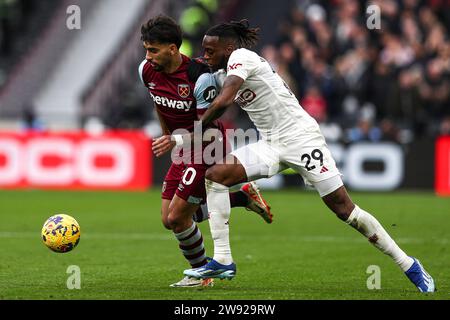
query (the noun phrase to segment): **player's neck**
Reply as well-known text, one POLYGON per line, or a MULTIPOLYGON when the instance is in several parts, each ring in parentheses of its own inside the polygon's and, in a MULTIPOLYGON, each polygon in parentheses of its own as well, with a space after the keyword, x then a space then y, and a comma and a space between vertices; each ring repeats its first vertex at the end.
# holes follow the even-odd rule
POLYGON ((179 53, 175 59, 173 61, 168 67, 166 71, 166 73, 170 74, 171 73, 175 72, 180 66, 181 65, 183 60, 182 57, 181 53, 179 53))

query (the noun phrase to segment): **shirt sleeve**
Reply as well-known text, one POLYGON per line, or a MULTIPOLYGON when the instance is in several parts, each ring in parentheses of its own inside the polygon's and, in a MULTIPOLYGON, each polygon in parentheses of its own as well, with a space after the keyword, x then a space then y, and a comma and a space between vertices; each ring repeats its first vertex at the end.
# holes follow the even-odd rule
POLYGON ((143 60, 141 64, 140 64, 138 69, 139 77, 141 81, 144 85, 145 87, 146 85, 144 81, 143 73, 144 71, 144 67, 147 61, 148 60, 143 60))
POLYGON ((213 74, 205 73, 200 76, 196 82, 194 89, 194 96, 196 100, 197 104, 197 109, 202 109, 206 110, 217 95, 217 88, 215 79, 213 74))
POLYGON ((221 70, 217 71, 213 74, 216 82, 217 89, 219 92, 222 88, 224 83, 224 81, 227 75, 224 69, 219 69, 221 70))
POLYGON ((238 49, 233 52, 230 57, 228 62, 227 69, 227 76, 234 75, 239 77, 245 80, 249 77, 256 68, 258 64, 259 60, 257 55, 248 50, 244 49, 238 49))

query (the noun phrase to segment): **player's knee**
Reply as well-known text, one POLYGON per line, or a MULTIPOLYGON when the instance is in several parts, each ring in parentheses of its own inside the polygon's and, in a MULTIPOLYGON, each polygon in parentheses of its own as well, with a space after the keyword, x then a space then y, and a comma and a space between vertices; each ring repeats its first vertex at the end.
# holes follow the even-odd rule
POLYGON ((333 211, 339 219, 344 220, 342 221, 347 221, 350 215, 354 208, 354 203, 350 200, 342 200, 344 201, 336 202, 334 205, 333 211))
POLYGON ((169 213, 167 219, 168 226, 170 226, 170 229, 174 231, 174 232, 186 224, 187 220, 187 215, 174 208, 170 208, 172 209, 169 209, 169 213))
POLYGON ((206 179, 214 182, 223 184, 225 176, 220 171, 218 166, 215 165, 209 168, 208 168, 205 174, 205 177, 206 179))
POLYGON ((336 215, 340 219, 344 221, 348 220, 349 217, 355 206, 354 204, 348 195, 344 187, 342 187, 328 195, 324 196, 323 199, 327 205, 336 215))
POLYGON ((178 224, 180 223, 180 219, 176 212, 170 212, 167 218, 167 224, 171 230, 175 229, 178 224))
POLYGON ((342 220, 345 221, 347 221, 350 215, 351 211, 350 212, 343 207, 338 207, 334 210, 333 210, 337 217, 342 220))
POLYGON ((336 199, 336 201, 331 204, 330 209, 335 213, 338 218, 344 221, 347 221, 355 206, 351 200, 349 199, 336 199))
POLYGON ((162 223, 163 225, 166 229, 171 230, 171 226, 168 220, 168 216, 163 216, 161 217, 162 223))

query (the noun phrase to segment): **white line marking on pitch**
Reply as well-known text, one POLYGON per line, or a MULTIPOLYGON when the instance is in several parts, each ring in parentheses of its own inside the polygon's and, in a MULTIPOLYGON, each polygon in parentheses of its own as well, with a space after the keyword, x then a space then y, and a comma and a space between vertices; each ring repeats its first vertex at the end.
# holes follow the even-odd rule
MULTIPOLYGON (((305 236, 289 235, 279 236, 263 234, 265 235, 231 235, 232 241, 248 241, 253 239, 260 240, 270 240, 276 237, 277 241, 290 240, 306 242, 332 243, 353 243, 357 242, 361 243, 367 241, 366 239, 362 238, 356 239, 351 237, 327 236, 318 235, 316 236, 305 236)), ((176 238, 170 233, 128 233, 124 231, 124 233, 86 233, 82 234, 82 238, 91 239, 120 240, 149 240, 172 241, 176 238)), ((394 239, 397 243, 410 244, 421 244, 428 243, 446 244, 450 243, 448 238, 430 239, 406 238, 399 237, 399 238, 394 239)), ((40 237, 39 232, 26 232, 4 231, 0 231, 0 238, 36 238, 40 237)))

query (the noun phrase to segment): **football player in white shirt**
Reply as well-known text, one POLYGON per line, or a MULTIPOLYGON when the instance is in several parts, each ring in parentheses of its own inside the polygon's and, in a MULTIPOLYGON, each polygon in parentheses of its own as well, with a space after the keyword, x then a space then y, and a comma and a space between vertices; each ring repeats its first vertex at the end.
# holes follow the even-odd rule
POLYGON ((214 257, 208 264, 199 268, 185 270, 184 275, 200 278, 233 278, 236 273, 236 266, 233 261, 229 241, 229 229, 228 220, 230 216, 229 187, 243 181, 250 181, 265 177, 269 177, 289 167, 293 169, 301 175, 307 184, 313 185, 325 203, 339 218, 360 232, 376 247, 385 254, 389 255, 421 292, 435 292, 434 281, 417 259, 409 256, 395 243, 376 218, 353 203, 348 194, 323 136, 316 121, 306 113, 288 87, 280 77, 262 57, 247 48, 255 44, 258 38, 258 29, 249 27, 246 19, 239 22, 222 23, 209 29, 203 39, 204 57, 213 70, 226 69, 226 76, 221 91, 199 121, 202 128, 222 115, 228 106, 235 102, 246 111, 260 133, 261 138, 258 142, 244 146, 228 154, 222 164, 215 164, 206 171, 207 202, 209 207, 210 217, 209 223, 214 243, 214 257))

